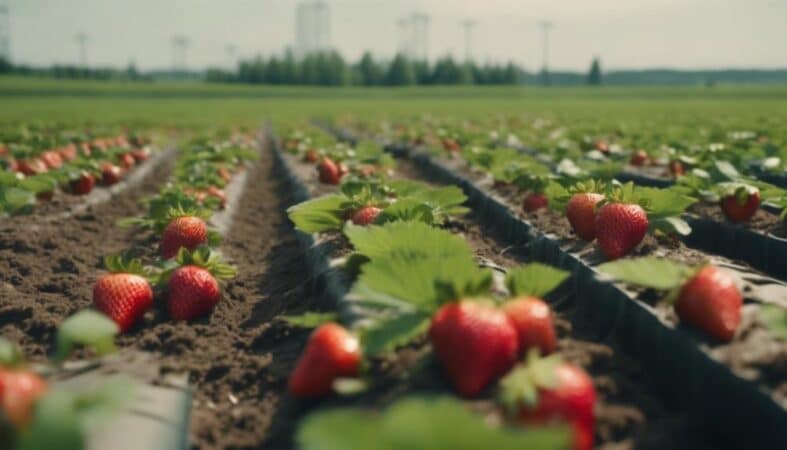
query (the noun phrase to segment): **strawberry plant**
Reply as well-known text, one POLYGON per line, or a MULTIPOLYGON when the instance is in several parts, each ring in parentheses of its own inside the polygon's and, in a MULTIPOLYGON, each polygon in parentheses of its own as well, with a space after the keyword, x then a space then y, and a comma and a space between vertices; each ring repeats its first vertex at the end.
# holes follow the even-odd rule
POLYGON ((440 226, 449 216, 467 213, 467 208, 460 206, 467 199, 457 187, 431 188, 424 184, 410 181, 397 180, 388 182, 360 181, 345 182, 338 193, 324 196, 288 208, 288 215, 298 229, 310 233, 340 230, 348 218, 357 225, 416 220, 440 226))
POLYGON ((743 299, 734 279, 729 273, 713 265, 705 264, 693 267, 678 263, 652 257, 627 260, 599 265, 599 270, 612 276, 616 279, 631 284, 669 292, 665 298, 665 302, 672 304, 681 321, 701 330, 710 336, 721 341, 730 341, 734 336, 742 320, 741 310, 743 299))

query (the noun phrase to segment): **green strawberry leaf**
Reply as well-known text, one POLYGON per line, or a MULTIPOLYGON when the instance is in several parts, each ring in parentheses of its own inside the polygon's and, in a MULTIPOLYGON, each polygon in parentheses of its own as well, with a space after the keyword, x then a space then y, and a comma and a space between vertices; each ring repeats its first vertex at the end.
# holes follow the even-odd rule
POLYGON ((760 319, 770 331, 772 333, 780 339, 787 340, 787 310, 777 305, 761 305, 759 313, 760 319))
POLYGON ((340 230, 344 222, 344 205, 348 199, 344 196, 335 194, 321 197, 298 204, 291 207, 287 210, 290 220, 294 223, 296 228, 307 233, 314 233, 332 230, 340 230))
POLYGON ((85 441, 80 423, 76 412, 77 407, 75 394, 62 390, 53 390, 37 400, 32 422, 29 427, 20 434, 15 450, 36 450, 47 449, 70 450, 85 450, 85 441))
POLYGON ((303 328, 315 328, 323 324, 331 322, 335 322, 339 319, 339 315, 335 313, 308 312, 301 315, 295 316, 281 316, 281 319, 285 321, 291 326, 303 328))
POLYGON ((435 256, 427 257, 410 255, 395 251, 387 258, 374 259, 362 267, 362 272, 351 291, 351 300, 363 305, 379 307, 380 302, 392 304, 397 301, 402 302, 413 309, 431 312, 447 301, 456 300, 465 296, 476 296, 483 293, 488 293, 492 282, 491 271, 479 268, 473 259, 443 258, 435 256))
POLYGON ((461 236, 418 222, 395 222, 373 227, 365 227, 349 225, 345 228, 344 232, 357 253, 371 259, 384 258, 395 252, 408 255, 413 258, 454 258, 469 261, 473 260, 474 255, 467 243, 461 236))
POLYGON ((369 356, 375 356, 381 353, 390 352, 401 346, 405 345, 426 332, 430 323, 430 315, 422 310, 401 314, 388 318, 382 318, 360 330, 360 338, 363 349, 363 354, 369 356))
POLYGON ((650 220, 649 227, 650 231, 653 232, 658 231, 667 235, 679 234, 680 235, 686 236, 690 234, 692 230, 690 226, 686 221, 679 217, 665 217, 661 218, 657 218, 650 220))
POLYGON ((570 199, 572 194, 562 185, 556 182, 550 182, 544 189, 544 193, 547 197, 549 206, 552 209, 560 212, 564 212, 567 204, 570 199))
POLYGON ((691 267, 680 263, 657 257, 643 257, 609 262, 598 266, 598 270, 613 277, 614 279, 634 285, 661 290, 673 290, 679 288, 694 271, 691 267))
POLYGON ((32 191, 16 187, 0 187, 0 211, 4 211, 9 214, 19 214, 30 210, 35 205, 36 201, 35 195, 32 191))
POLYGON ((569 272, 539 263, 530 263, 524 266, 521 266, 509 271, 506 276, 506 285, 512 297, 525 296, 531 296, 540 298, 552 291, 565 281, 570 276, 569 272))
POLYGON ((714 180, 719 181, 731 181, 735 180, 740 179, 741 175, 734 166, 733 164, 728 161, 720 160, 716 160, 713 164, 713 169, 711 175, 714 180))
POLYGON ((644 187, 638 187, 632 191, 632 197, 637 200, 634 202, 641 204, 647 213, 649 220, 654 220, 663 218, 680 216, 688 207, 697 201, 695 198, 687 196, 675 189, 663 189, 644 187))
POLYGON ((516 416, 522 408, 535 408, 538 404, 538 391, 543 388, 548 389, 554 387, 556 382, 555 372, 557 367, 562 363, 562 359, 558 354, 540 358, 538 349, 534 349, 528 352, 526 362, 515 367, 499 381, 497 399, 510 415, 516 416))
POLYGON ((57 331, 57 341, 55 359, 61 361, 67 358, 72 349, 76 345, 86 345, 92 347, 97 354, 102 355, 107 354, 115 350, 114 338, 119 332, 117 324, 106 316, 96 311, 87 309, 80 312, 64 320, 57 331))
POLYGON ((524 429, 515 429, 491 426, 480 417, 468 410, 461 401, 447 397, 410 397, 398 401, 382 412, 374 413, 355 408, 339 408, 313 413, 302 421, 296 433, 297 447, 303 450, 331 450, 364 449, 396 450, 411 449, 450 450, 467 450, 485 448, 493 448, 497 450, 562 450, 570 447, 570 432, 564 427, 548 426, 524 429))
POLYGON ((13 367, 21 364, 24 360, 24 356, 19 346, 0 335, 0 367, 13 367))

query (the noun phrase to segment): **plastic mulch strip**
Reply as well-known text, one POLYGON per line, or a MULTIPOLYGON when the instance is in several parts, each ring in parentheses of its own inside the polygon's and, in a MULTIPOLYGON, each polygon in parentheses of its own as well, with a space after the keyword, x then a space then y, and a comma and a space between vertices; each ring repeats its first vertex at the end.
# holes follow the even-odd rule
MULTIPOLYGON (((349 281, 346 274, 340 269, 332 266, 330 262, 335 249, 330 243, 320 239, 320 235, 307 233, 296 229, 295 233, 298 241, 305 254, 309 272, 314 282, 314 292, 319 294, 320 306, 327 310, 337 310, 344 315, 352 314, 347 309, 346 302, 342 301, 349 289, 349 281)), ((293 205, 311 199, 307 186, 297 176, 286 156, 278 147, 271 130, 267 129, 266 135, 275 157, 276 170, 284 176, 287 185, 293 193, 293 205)))

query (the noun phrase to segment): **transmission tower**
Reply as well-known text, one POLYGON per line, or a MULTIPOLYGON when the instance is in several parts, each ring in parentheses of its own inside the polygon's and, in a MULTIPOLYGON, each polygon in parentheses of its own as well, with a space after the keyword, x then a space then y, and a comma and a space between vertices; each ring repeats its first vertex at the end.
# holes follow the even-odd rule
POLYGON ((10 62, 10 13, 8 7, 5 5, 0 5, 0 58, 10 62))
POLYGON ((462 25, 464 29, 465 45, 465 62, 469 63, 473 60, 472 49, 472 33, 478 22, 469 19, 462 22, 462 25))
POLYGON ((75 35, 75 40, 77 44, 78 50, 79 63, 83 68, 87 68, 87 48, 88 36, 84 32, 80 32, 75 35))
POLYGON ((173 63, 173 72, 184 72, 186 69, 186 55, 187 49, 190 45, 190 41, 185 35, 176 35, 172 37, 173 63))
POLYGON ((554 28, 554 24, 551 22, 545 20, 538 23, 542 31, 543 35, 542 60, 543 62, 542 68, 543 84, 548 86, 550 83, 549 72, 548 65, 549 67, 549 45, 550 43, 549 38, 550 30, 554 28))
POLYGON ((229 44, 225 46, 225 51, 227 56, 228 66, 231 70, 235 68, 236 64, 236 58, 237 48, 234 44, 229 44))

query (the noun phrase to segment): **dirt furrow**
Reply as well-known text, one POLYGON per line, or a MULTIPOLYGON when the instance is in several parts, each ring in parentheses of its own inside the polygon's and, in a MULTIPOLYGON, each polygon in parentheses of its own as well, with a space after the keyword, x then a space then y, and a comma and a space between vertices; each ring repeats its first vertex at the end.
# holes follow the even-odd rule
POLYGON ((174 155, 170 154, 146 176, 143 181, 119 193, 110 201, 90 206, 78 214, 55 221, 42 220, 40 215, 16 217, 0 223, 0 334, 20 345, 33 360, 41 360, 51 348, 56 327, 64 318, 89 305, 92 294, 92 287, 101 269, 103 256, 125 250, 135 235, 135 231, 119 229, 115 224, 119 219, 140 214, 145 209, 140 200, 157 191, 172 169, 174 155))

